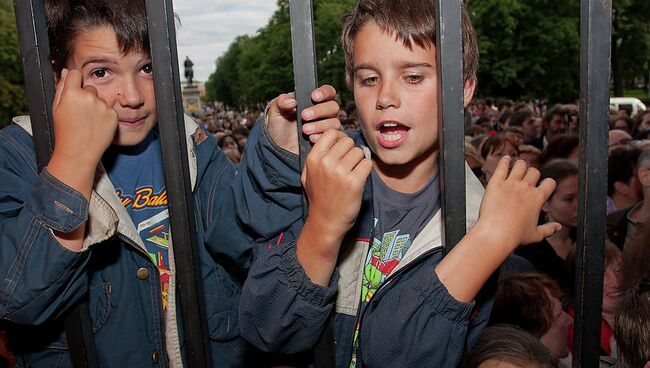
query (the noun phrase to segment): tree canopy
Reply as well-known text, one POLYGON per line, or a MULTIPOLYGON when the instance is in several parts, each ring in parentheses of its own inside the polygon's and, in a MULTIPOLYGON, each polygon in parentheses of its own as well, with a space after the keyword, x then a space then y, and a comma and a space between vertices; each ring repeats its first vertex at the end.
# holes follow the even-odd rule
POLYGON ((12 3, 8 0, 0 0, 0 127, 8 125, 12 116, 27 113, 26 97, 24 89, 24 79, 22 69, 22 62, 16 28, 15 18, 12 3))
MULTIPOLYGON (((268 24, 260 29, 254 36, 240 36, 231 44, 229 48, 216 62, 216 69, 209 78, 206 87, 208 100, 217 100, 229 106, 241 107, 255 105, 267 101, 281 93, 292 91, 294 83, 292 62, 290 21, 288 0, 277 0, 278 8, 272 16, 268 24)), ((339 39, 341 30, 340 17, 355 4, 355 0, 314 0, 314 16, 319 82, 333 85, 339 92, 345 102, 352 95, 345 86, 343 78, 344 61, 339 39)))
MULTIPOLYGON (((478 95, 515 99, 538 98, 561 102, 575 101, 579 98, 580 59, 580 0, 471 0, 466 3, 477 32, 481 59, 478 77, 478 95)), ((293 89, 288 0, 277 0, 278 8, 268 24, 251 37, 241 37, 234 41, 226 53, 217 60, 216 69, 208 83, 209 100, 213 98, 232 106, 245 106, 264 102, 279 94, 293 89)), ((616 95, 622 95, 622 86, 628 85, 636 78, 643 78, 648 85, 650 74, 650 2, 646 0, 614 0, 612 74, 616 95)), ((320 84, 327 83, 335 86, 344 102, 351 100, 351 94, 344 82, 344 61, 339 39, 341 15, 355 4, 355 0, 315 0, 315 26, 320 84)))

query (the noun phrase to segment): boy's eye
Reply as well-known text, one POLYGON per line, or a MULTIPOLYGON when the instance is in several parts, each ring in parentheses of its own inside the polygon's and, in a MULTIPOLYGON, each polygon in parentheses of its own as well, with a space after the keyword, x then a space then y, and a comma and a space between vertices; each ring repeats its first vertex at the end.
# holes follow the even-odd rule
POLYGON ((420 82, 423 80, 423 76, 419 75, 409 75, 405 78, 408 83, 415 84, 420 82))
POLYGON ((107 76, 108 72, 106 69, 97 69, 93 71, 92 70, 91 74, 93 77, 98 78, 104 78, 107 76))
POLYGON ((150 63, 143 66, 142 71, 147 74, 151 74, 153 72, 152 68, 152 64, 150 63))
POLYGON ((374 86, 375 85, 378 83, 379 79, 377 76, 373 76, 369 77, 361 77, 360 80, 362 85, 370 86, 374 86))

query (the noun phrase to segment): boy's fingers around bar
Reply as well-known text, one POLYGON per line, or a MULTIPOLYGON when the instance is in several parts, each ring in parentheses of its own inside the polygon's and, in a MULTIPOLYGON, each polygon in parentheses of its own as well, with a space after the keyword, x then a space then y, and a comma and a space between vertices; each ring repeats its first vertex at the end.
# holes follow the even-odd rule
POLYGON ((347 138, 347 134, 337 130, 331 129, 326 131, 322 134, 320 138, 312 148, 311 153, 321 155, 327 153, 340 139, 347 138))
POLYGON ((319 103, 324 101, 333 100, 336 95, 336 91, 334 87, 330 85, 324 85, 315 89, 311 94, 312 101, 315 103, 319 103))

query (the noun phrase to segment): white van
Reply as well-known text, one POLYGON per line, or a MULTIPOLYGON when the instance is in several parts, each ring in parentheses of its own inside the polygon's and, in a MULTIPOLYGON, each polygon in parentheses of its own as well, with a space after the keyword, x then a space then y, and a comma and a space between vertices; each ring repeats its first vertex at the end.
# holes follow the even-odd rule
POLYGON ((631 111, 631 117, 635 116, 638 111, 642 111, 646 110, 646 105, 637 98, 629 97, 610 97, 610 110, 617 111, 624 107, 631 111))

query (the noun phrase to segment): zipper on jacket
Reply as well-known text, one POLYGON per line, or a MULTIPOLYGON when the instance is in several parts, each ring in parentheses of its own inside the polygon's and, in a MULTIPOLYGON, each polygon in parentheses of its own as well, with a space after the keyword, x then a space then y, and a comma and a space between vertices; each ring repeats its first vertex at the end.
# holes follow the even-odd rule
MULTIPOLYGON (((384 290, 386 285, 391 284, 393 279, 403 274, 425 260, 425 259, 442 250, 442 246, 437 248, 431 249, 426 251, 414 259, 405 266, 387 278, 378 289, 371 297, 368 301, 365 306, 360 305, 357 315, 356 323, 359 327, 358 343, 360 348, 361 342, 361 330, 363 325, 362 322, 365 316, 368 307, 373 300, 384 290)), ((357 365, 358 367, 362 357, 360 353, 362 349, 357 348, 357 365)))

